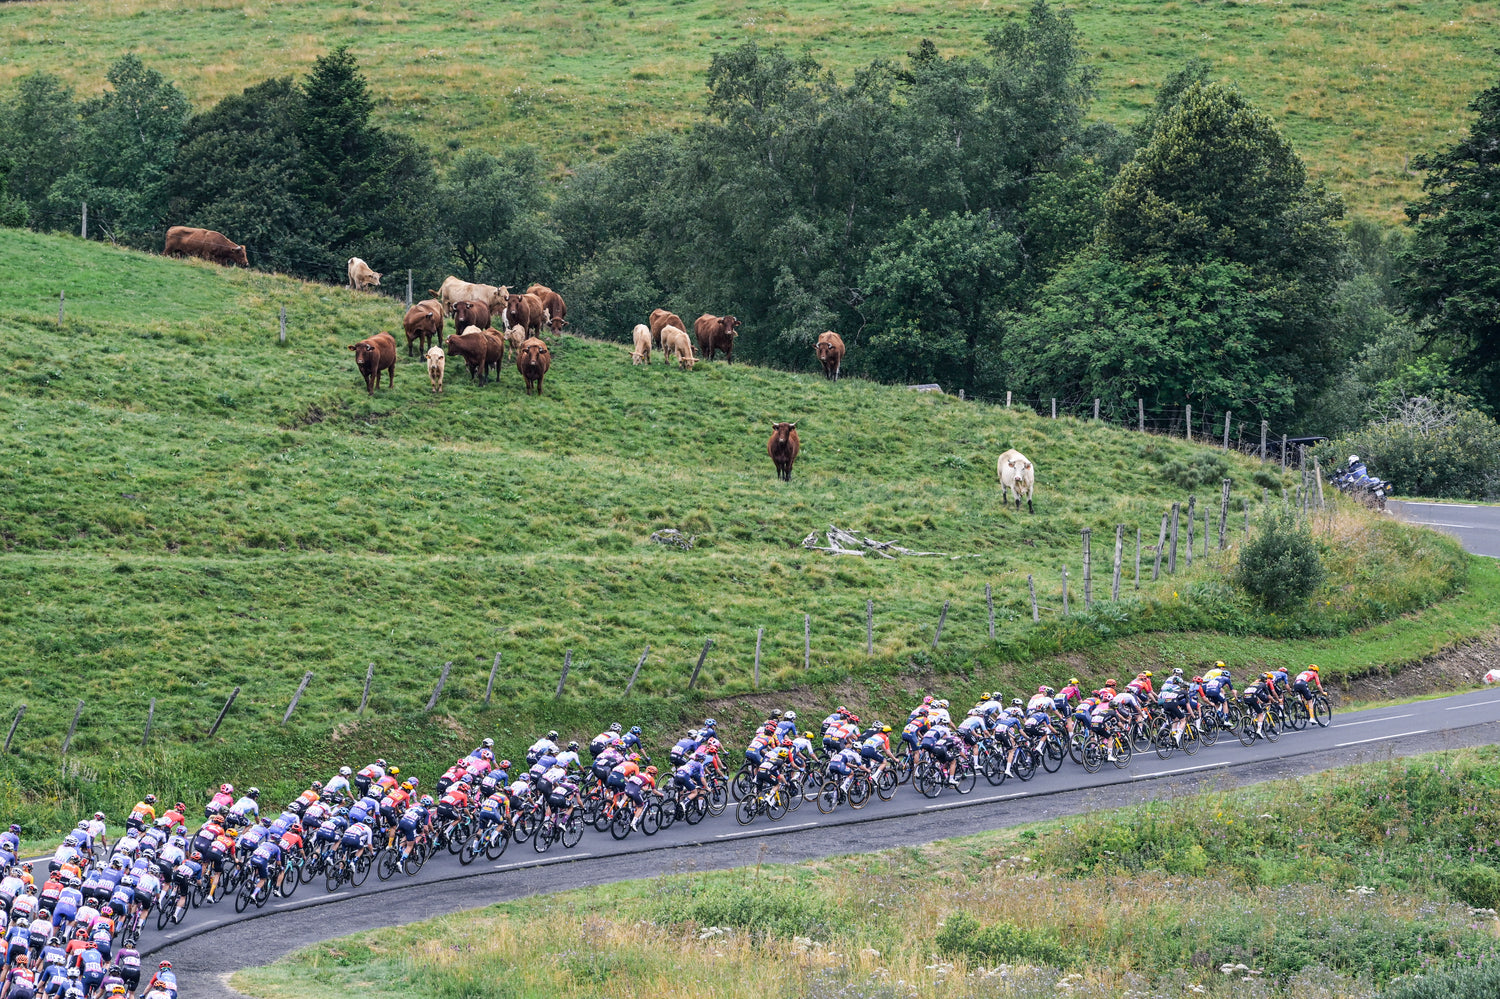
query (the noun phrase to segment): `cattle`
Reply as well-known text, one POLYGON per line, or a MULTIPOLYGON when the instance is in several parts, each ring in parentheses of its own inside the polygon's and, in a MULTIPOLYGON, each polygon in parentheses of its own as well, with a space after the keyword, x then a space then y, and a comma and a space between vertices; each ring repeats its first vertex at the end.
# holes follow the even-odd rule
POLYGON ((373 286, 379 286, 381 274, 370 268, 365 261, 357 257, 350 257, 347 263, 348 287, 352 290, 365 290, 373 286))
POLYGON ((389 371, 388 388, 393 386, 397 354, 396 340, 389 332, 380 332, 373 336, 348 347, 355 355, 357 365, 364 377, 368 395, 372 396, 374 388, 378 386, 381 371, 389 371))
POLYGON ((1034 513, 1032 502, 1034 490, 1034 466, 1025 456, 1015 449, 1009 449, 998 457, 997 472, 1002 492, 1002 504, 1006 502, 1006 493, 1008 489, 1015 500, 1018 512, 1023 494, 1026 499, 1028 513, 1034 513))
POLYGON ((660 346, 660 336, 662 329, 669 325, 685 330, 686 324, 675 314, 667 310, 659 308, 652 312, 649 318, 649 324, 653 346, 660 346))
POLYGON ((697 359, 693 353, 691 342, 685 331, 673 326, 666 326, 661 332, 662 351, 669 371, 672 358, 675 356, 683 370, 692 370, 697 359))
POLYGON ((490 369, 493 368, 495 378, 498 380, 501 366, 504 360, 506 343, 506 339, 499 333, 490 329, 482 330, 486 341, 486 354, 485 367, 487 376, 490 369))
POLYGON ((443 282, 438 290, 429 291, 432 295, 441 301, 447 313, 451 315, 454 304, 460 301, 477 301, 486 304, 493 314, 503 310, 509 295, 507 286, 495 286, 477 283, 463 282, 450 274, 443 282))
POLYGON ((732 363, 732 355, 736 333, 741 324, 738 319, 732 316, 722 317, 706 314, 699 317, 695 323, 695 331, 700 349, 700 354, 708 360, 712 360, 716 350, 722 350, 726 355, 726 363, 732 363))
POLYGON ((768 442, 767 451, 776 467, 778 478, 789 483, 793 465, 800 450, 800 443, 796 430, 796 423, 773 423, 773 433, 768 442))
POLYGON ((448 337, 446 346, 448 353, 463 358, 471 378, 483 382, 487 369, 489 347, 488 342, 479 328, 470 326, 463 333, 448 337))
POLYGON ((826 331, 818 337, 815 350, 828 380, 836 380, 840 376, 841 364, 846 349, 842 338, 836 333, 832 331, 826 331))
POLYGON ((534 384, 537 395, 541 395, 543 378, 549 369, 551 359, 550 350, 543 340, 533 337, 527 339, 522 345, 517 355, 517 367, 526 382, 526 394, 530 395, 534 384))
POLYGON ((567 308, 565 302, 558 293, 540 284, 535 284, 526 290, 526 295, 535 296, 542 305, 544 313, 544 320, 550 327, 554 334, 559 334, 566 323, 565 319, 567 308))
POLYGON ((503 336, 513 352, 517 352, 528 337, 525 327, 517 325, 513 325, 506 329, 503 336))
POLYGON ((248 266, 246 247, 235 243, 217 231, 185 226, 173 226, 167 229, 164 252, 168 256, 195 256, 219 264, 248 266))
POLYGON ((441 302, 435 299, 429 299, 416 303, 407 310, 403 320, 403 324, 408 343, 408 356, 414 356, 413 347, 415 343, 420 343, 424 355, 432 345, 442 347, 442 332, 444 321, 444 309, 441 302))
POLYGON ((544 320, 544 308, 540 299, 533 294, 513 294, 509 298, 503 314, 505 326, 520 325, 527 329, 530 334, 539 332, 544 320))
POLYGON ((454 302, 451 310, 454 321, 454 332, 458 333, 472 326, 487 330, 491 325, 491 310, 487 305, 481 302, 469 300, 454 302))
POLYGON ((644 324, 637 324, 632 331, 633 351, 631 355, 632 363, 638 365, 643 363, 649 365, 652 342, 652 336, 650 328, 644 324))
POLYGON ((442 394, 445 366, 445 354, 442 346, 432 345, 425 354, 428 373, 433 394, 442 394))

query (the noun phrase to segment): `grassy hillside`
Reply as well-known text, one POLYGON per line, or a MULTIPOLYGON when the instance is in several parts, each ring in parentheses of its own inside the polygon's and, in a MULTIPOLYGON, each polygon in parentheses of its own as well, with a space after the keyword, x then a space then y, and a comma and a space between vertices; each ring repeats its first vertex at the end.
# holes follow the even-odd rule
MULTIPOLYGON (((1170 579, 1135 590, 1127 567, 1122 604, 1105 603, 1115 523, 1155 532, 1163 507, 1190 491, 1177 477, 1208 463, 1202 494, 1217 493, 1217 451, 1169 440, 865 383, 705 362, 692 372, 631 366, 623 346, 560 337, 545 396, 526 398, 513 367, 491 386, 471 385, 455 363, 445 395, 432 397, 420 362, 402 360, 394 387, 368 400, 345 345, 399 321, 400 308, 386 297, 0 229, 0 459, 9 472, 0 501, 0 682, 28 709, 0 791, 0 814, 133 794, 133 782, 184 788, 245 767, 263 783, 399 744, 417 760, 491 733, 511 752, 543 725, 582 730, 624 712, 666 735, 698 701, 751 691, 757 630, 763 628, 761 687, 975 670, 963 685, 1007 680, 1034 658, 1146 631, 1225 630, 1277 637, 1330 636, 1431 604, 1464 585, 1464 560, 1451 540, 1349 513, 1325 523, 1331 582, 1316 604, 1289 618, 1261 618, 1225 585, 1219 555, 1170 579), (956 558, 840 559, 800 549, 801 538, 832 523, 956 558), (994 456, 1014 444, 1039 464, 1036 515, 1001 508, 994 483, 994 456), (778 482, 763 449, 772 419, 798 420, 804 448, 791 484, 778 482), (1095 532, 1095 611, 1082 614, 1081 528, 1095 532), (71 752, 77 766, 57 780, 57 755, 77 697, 87 702, 71 752), (670 526, 699 538, 691 553, 651 545, 649 534, 670 526), (139 761, 121 748, 139 738, 151 698, 157 699, 151 749, 139 761), (244 688, 218 737, 202 737, 232 687, 244 688), (421 713, 442 664, 454 671, 434 717, 421 713), (691 697, 682 691, 706 638, 715 642, 691 697), (363 725, 354 718, 369 662, 377 672, 363 725), (315 674, 289 726, 280 719, 306 671, 315 674), (620 695, 645 644, 652 647, 629 703, 620 695), (496 652, 503 655, 491 707, 478 707, 496 652), (989 643, 984 585, 993 586, 998 641, 989 643), (565 697, 551 699, 566 651, 574 653, 565 697), (1032 625, 1026 575, 1034 574, 1044 620, 1032 625), (1061 615, 1060 567, 1070 571, 1073 615, 1061 615), (865 601, 875 606, 874 656, 865 655, 865 601), (804 672, 803 614, 811 615, 811 672, 804 672), (289 340, 278 344, 276 314, 287 306, 289 340), (938 653, 931 644, 944 603, 950 605, 938 653), (67 319, 56 326, 56 290, 67 290, 67 319), (269 767, 268 751, 294 768, 269 767)), ((1275 476, 1237 457, 1222 466, 1256 496, 1275 476)), ((1483 600, 1457 614, 1468 627, 1485 614, 1483 600)))
MULTIPOLYGON (((100 88, 108 65, 126 50, 140 53, 203 105, 269 76, 303 73, 317 56, 336 44, 351 44, 381 97, 383 119, 411 130, 442 152, 528 141, 561 166, 609 152, 642 131, 687 125, 703 99, 703 72, 713 54, 750 39, 806 50, 843 75, 875 58, 898 60, 923 37, 933 38, 947 54, 979 51, 984 34, 1026 5, 1015 0, 879 0, 850 3, 809 0, 791 4, 714 0, 545 0, 530 4, 395 0, 336 4, 318 0, 50 0, 0 6, 0 84, 38 68, 59 74, 85 94, 100 88)), ((1500 15, 1493 6, 1464 0, 1322 0, 1316 3, 1194 3, 1112 0, 1072 11, 1101 75, 1099 113, 1108 120, 1129 124, 1150 103, 1155 85, 1191 57, 1208 58, 1280 121, 1313 170, 1364 212, 1392 214, 1418 190, 1407 157, 1446 142, 1463 120, 1462 108, 1494 74, 1493 51, 1500 42, 1500 15)))
POLYGON ((1500 753, 1491 747, 1362 767, 901 849, 781 866, 667 876, 536 898, 326 942, 233 977, 236 989, 268 999, 318 993, 334 999, 409 995, 414 988, 438 998, 484 994, 487 984, 503 980, 508 996, 571 999, 610 994, 749 999, 767 994, 881 999, 938 994, 964 997, 1273 996, 1366 999, 1422 972, 1447 985, 1417 995, 1493 996, 1500 875, 1492 863, 1500 753), (1459 989, 1458 984, 1477 962, 1487 967, 1488 988, 1459 989), (556 932, 559 924, 584 932, 588 947, 556 932))

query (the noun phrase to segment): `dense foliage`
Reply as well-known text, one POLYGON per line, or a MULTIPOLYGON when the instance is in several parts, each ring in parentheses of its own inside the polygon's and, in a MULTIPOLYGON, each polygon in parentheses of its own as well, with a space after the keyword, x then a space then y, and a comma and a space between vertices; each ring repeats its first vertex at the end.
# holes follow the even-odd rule
POLYGON ((1307 528, 1299 524, 1289 515, 1271 515, 1261 531, 1243 546, 1236 572, 1236 582, 1269 609, 1275 611, 1288 609, 1312 595, 1324 581, 1326 572, 1319 555, 1317 543, 1307 528))
POLYGON ((1400 401, 1386 417, 1319 447, 1319 455, 1332 467, 1355 453, 1400 493, 1427 496, 1483 499, 1500 493, 1500 426, 1494 419, 1459 400, 1435 400, 1419 397, 1400 401))

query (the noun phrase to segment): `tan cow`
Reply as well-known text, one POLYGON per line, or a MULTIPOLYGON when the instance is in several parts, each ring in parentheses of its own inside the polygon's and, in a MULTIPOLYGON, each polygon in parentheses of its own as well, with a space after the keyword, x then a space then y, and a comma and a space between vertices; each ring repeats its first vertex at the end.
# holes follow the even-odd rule
POLYGON ((845 355, 845 345, 841 337, 833 331, 826 331, 818 337, 815 350, 822 366, 826 377, 830 380, 837 380, 840 374, 842 360, 845 355))
POLYGON ((1006 494, 1008 489, 1015 500, 1019 512, 1022 494, 1026 499, 1028 512, 1034 513, 1032 501, 1034 492, 1034 466, 1022 453, 1014 449, 1010 449, 1000 455, 997 464, 997 473, 1002 491, 1002 504, 1007 503, 1006 494))
POLYGON ((445 352, 441 346, 434 345, 426 353, 426 363, 433 394, 441 394, 444 388, 445 352))
POLYGON ((370 268, 365 261, 357 257, 350 257, 347 263, 348 287, 352 290, 365 290, 373 286, 379 286, 381 274, 370 268))
POLYGON ((652 342, 651 328, 644 324, 637 324, 632 331, 633 345, 633 351, 631 357, 633 364, 638 365, 643 363, 649 365, 652 342))
POLYGON ((685 330, 686 325, 676 314, 664 309, 660 308, 653 310, 649 318, 649 324, 653 346, 660 346, 660 337, 662 329, 669 325, 685 330))
POLYGON ((528 337, 525 327, 517 325, 512 325, 505 331, 503 335, 513 352, 518 352, 521 346, 528 337))
POLYGON ((503 310, 510 294, 507 287, 461 281, 450 274, 443 282, 439 289, 430 293, 441 301, 450 316, 455 303, 463 300, 476 301, 486 304, 493 314, 503 310))
POLYGON ((662 351, 669 369, 672 357, 677 357, 682 370, 692 370, 697 359, 694 355, 691 342, 685 331, 677 327, 668 325, 661 330, 662 351))

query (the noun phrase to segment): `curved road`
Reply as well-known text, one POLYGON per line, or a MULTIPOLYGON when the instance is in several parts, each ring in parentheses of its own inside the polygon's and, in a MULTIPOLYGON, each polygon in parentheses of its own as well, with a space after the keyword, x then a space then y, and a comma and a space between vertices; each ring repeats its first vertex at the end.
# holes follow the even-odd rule
POLYGON ((845 807, 824 816, 809 802, 774 824, 763 818, 744 828, 725 815, 690 828, 681 822, 651 838, 634 833, 623 843, 590 831, 576 850, 538 856, 527 843, 507 851, 497 863, 481 859, 466 869, 448 855, 435 858, 412 879, 400 874, 385 884, 372 877, 360 888, 326 894, 321 879, 300 888, 292 899, 274 900, 263 909, 237 916, 228 904, 196 910, 180 925, 160 934, 152 927, 143 939, 142 952, 172 958, 186 999, 239 996, 225 984, 229 971, 269 962, 296 948, 359 930, 397 924, 535 894, 689 869, 715 869, 877 850, 1222 787, 1236 786, 1350 764, 1435 750, 1500 742, 1500 690, 1486 689, 1445 698, 1336 716, 1331 727, 1287 734, 1275 745, 1260 741, 1248 749, 1232 738, 1189 758, 1179 754, 1164 762, 1151 753, 1136 757, 1125 772, 1109 766, 1094 776, 1068 761, 1057 775, 1040 772, 1030 783, 1008 781, 996 788, 981 779, 972 794, 960 797, 949 789, 933 801, 902 787, 890 802, 874 801, 858 813, 845 807))
POLYGON ((1500 558, 1500 507, 1463 504, 1391 500, 1386 507, 1399 519, 1406 522, 1425 525, 1455 536, 1469 553, 1500 558))

